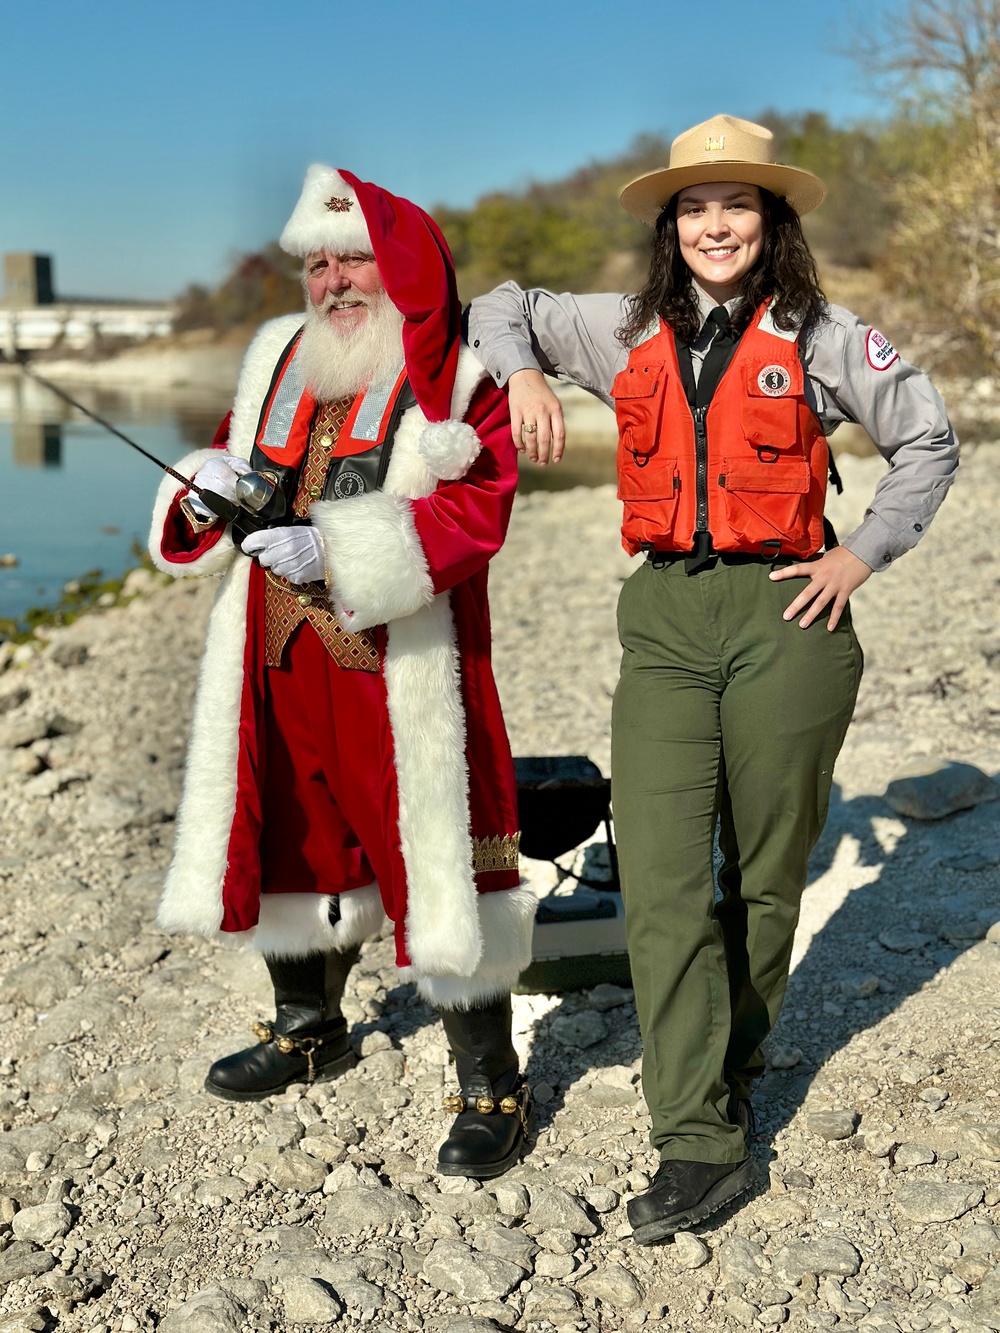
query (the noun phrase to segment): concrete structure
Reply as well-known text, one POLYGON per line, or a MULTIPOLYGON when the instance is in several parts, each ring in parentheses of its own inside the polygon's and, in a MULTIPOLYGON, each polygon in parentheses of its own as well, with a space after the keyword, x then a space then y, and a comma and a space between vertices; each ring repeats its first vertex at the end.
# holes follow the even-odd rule
POLYGON ((19 353, 52 349, 94 351, 109 343, 136 342, 171 333, 175 311, 169 303, 56 299, 50 257, 23 253, 9 253, 4 256, 4 296, 0 304, 0 351, 10 360, 19 353))
POLYGON ((51 257, 47 256, 16 252, 4 254, 4 297, 2 303, 5 307, 23 309, 43 305, 51 305, 54 300, 51 257))

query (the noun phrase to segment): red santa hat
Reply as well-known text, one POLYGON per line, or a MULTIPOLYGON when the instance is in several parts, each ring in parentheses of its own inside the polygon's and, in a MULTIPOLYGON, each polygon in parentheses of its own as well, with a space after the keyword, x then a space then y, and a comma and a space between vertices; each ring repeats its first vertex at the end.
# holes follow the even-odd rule
POLYGON ((430 423, 449 420, 460 344, 460 309, 453 261, 443 235, 434 220, 415 204, 347 172, 316 164, 308 168, 301 196, 281 236, 280 245, 286 252, 302 257, 323 249, 342 254, 357 250, 369 251, 374 255, 385 290, 404 318, 402 337, 407 373, 417 402, 430 423))

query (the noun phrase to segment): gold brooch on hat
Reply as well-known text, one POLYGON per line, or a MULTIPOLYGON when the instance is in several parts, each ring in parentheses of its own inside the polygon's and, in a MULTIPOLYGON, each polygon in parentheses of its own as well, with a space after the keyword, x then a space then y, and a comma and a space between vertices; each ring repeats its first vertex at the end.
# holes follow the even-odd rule
POLYGON ((342 213, 349 211, 352 206, 354 201, 350 199, 341 197, 334 197, 325 202, 325 206, 328 211, 342 213))

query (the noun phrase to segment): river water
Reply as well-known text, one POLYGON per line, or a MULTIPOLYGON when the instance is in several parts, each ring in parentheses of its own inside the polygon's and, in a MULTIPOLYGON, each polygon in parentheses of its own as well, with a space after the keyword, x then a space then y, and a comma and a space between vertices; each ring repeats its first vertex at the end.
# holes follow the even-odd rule
MULTIPOLYGON (((20 621, 30 608, 56 606, 67 583, 98 569, 107 578, 117 577, 137 563, 135 548, 146 543, 153 500, 161 474, 147 459, 22 375, 0 376, 0 561, 11 556, 17 563, 0 565, 0 640, 4 621, 20 621)), ((67 391, 170 466, 193 449, 207 445, 229 405, 228 394, 187 390, 156 391, 110 389, 66 384, 67 391)), ((522 465, 518 490, 551 489, 600 484, 614 479, 613 453, 606 449, 580 448, 556 469, 522 465)))

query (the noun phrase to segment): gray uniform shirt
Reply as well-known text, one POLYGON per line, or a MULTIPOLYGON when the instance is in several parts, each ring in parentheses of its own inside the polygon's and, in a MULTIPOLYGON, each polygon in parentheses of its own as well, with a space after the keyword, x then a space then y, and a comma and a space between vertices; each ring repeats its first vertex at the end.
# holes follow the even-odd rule
MULTIPOLYGON (((825 317, 806 328, 800 340, 806 399, 829 435, 841 421, 857 422, 864 427, 889 465, 859 526, 841 543, 877 572, 914 546, 933 517, 951 483, 958 464, 958 444, 939 395, 924 374, 898 356, 889 365, 877 365, 892 355, 889 345, 847 310, 830 304, 825 317)), ((618 294, 571 295, 536 289, 524 291, 511 281, 471 303, 468 340, 497 383, 503 385, 516 370, 532 368, 575 382, 612 406, 611 386, 616 375, 625 367, 629 354, 614 335, 625 317, 628 297, 618 294)), ((712 337, 704 322, 715 303, 697 287, 703 321, 702 331, 691 350, 696 378, 712 337)), ((770 332, 791 340, 797 336, 769 326, 770 332)))

